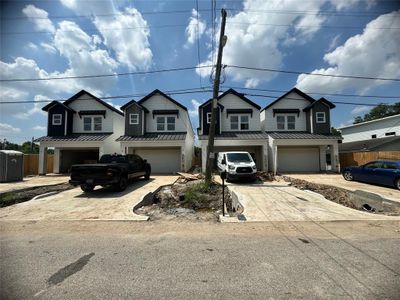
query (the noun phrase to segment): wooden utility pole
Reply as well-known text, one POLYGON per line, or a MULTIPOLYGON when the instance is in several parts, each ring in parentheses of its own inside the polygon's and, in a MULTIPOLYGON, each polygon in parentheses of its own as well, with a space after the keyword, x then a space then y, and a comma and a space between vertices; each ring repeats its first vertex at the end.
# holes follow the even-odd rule
POLYGON ((219 92, 220 78, 222 66, 222 60, 223 48, 226 44, 227 38, 225 35, 226 13, 225 9, 222 9, 221 12, 222 17, 219 44, 217 60, 213 88, 213 94, 211 116, 211 121, 209 131, 208 143, 207 152, 207 158, 205 180, 207 185, 211 184, 211 179, 213 166, 213 162, 215 157, 214 150, 214 145, 215 129, 217 113, 217 100, 219 92))

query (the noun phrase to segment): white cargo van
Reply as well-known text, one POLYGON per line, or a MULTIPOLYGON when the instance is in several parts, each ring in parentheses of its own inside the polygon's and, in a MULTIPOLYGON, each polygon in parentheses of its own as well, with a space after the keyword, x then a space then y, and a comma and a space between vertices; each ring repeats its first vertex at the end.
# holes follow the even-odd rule
POLYGON ((255 180, 256 178, 257 167, 253 159, 249 153, 245 152, 234 151, 232 152, 220 152, 218 155, 217 162, 218 170, 227 172, 227 180, 236 179, 246 179, 255 180))

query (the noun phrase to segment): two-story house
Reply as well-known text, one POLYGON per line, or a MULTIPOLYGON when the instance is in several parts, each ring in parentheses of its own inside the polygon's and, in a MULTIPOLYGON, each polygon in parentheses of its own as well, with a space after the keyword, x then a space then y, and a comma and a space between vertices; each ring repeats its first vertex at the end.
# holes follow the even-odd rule
POLYGON ((318 172, 327 170, 327 150, 330 154, 331 166, 332 171, 339 171, 338 146, 339 137, 331 135, 331 123, 330 110, 334 108, 334 104, 324 98, 316 100, 296 88, 293 88, 261 110, 261 125, 262 129, 269 137, 268 143, 269 147, 268 155, 269 159, 269 169, 274 173, 297 172, 318 172))
MULTIPOLYGON (((268 136, 261 131, 260 112, 261 107, 233 89, 229 89, 217 98, 217 114, 214 147, 215 158, 216 153, 226 151, 247 151, 252 155, 258 169, 264 170, 268 170, 268 136)), ((205 170, 209 130, 211 119, 212 98, 199 106, 199 123, 198 134, 202 152, 202 169, 205 170)))
POLYGON ((102 100, 86 91, 82 90, 64 102, 53 101, 41 109, 48 113, 47 135, 34 140, 40 144, 39 159, 39 174, 45 174, 47 167, 47 148, 54 148, 54 152, 53 173, 64 173, 69 171, 71 165, 75 164, 96 162, 101 155, 105 154, 118 153, 120 150, 119 144, 114 141, 123 133, 123 128, 124 114, 120 111, 102 100))
POLYGON ((187 108, 159 90, 155 90, 138 101, 133 100, 120 107, 125 113, 125 131, 117 140, 120 144, 122 153, 132 154, 136 154, 147 160, 151 165, 152 169, 152 173, 173 173, 179 171, 186 171, 192 167, 192 161, 194 153, 194 135, 187 108))

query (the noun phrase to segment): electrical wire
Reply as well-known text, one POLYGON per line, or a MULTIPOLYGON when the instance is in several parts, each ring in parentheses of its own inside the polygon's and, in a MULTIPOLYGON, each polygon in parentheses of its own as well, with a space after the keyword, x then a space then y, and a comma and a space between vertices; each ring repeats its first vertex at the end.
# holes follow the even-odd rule
MULTIPOLYGON (((200 42, 199 25, 199 11, 198 0, 195 0, 196 6, 196 13, 197 27, 196 32, 197 48, 197 52, 198 64, 199 66, 201 62, 200 51, 200 42)), ((199 76, 200 89, 202 86, 202 76, 199 76)))

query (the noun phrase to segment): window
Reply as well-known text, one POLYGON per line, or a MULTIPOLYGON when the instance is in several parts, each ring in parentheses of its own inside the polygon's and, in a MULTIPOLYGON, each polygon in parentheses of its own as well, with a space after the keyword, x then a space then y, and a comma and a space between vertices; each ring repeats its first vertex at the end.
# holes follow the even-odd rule
POLYGON ((167 130, 170 131, 174 131, 175 129, 175 117, 167 117, 167 130))
POLYGON ((209 111, 206 116, 207 118, 206 122, 207 120, 207 124, 210 124, 211 122, 211 114, 209 111))
POLYGON ((165 116, 160 116, 156 118, 157 124, 157 131, 174 131, 175 129, 176 118, 174 116, 170 116, 164 117, 165 116))
POLYGON ((389 132, 385 133, 385 136, 395 136, 396 134, 396 132, 389 132))
POLYGON ((102 117, 94 117, 93 119, 94 127, 94 131, 101 131, 102 129, 102 117))
POLYGON ((234 116, 232 115, 230 116, 231 130, 238 130, 239 128, 239 116, 234 116))
POLYGON ((295 130, 295 116, 287 116, 287 129, 290 130, 295 130))
POLYGON ((285 128, 285 116, 277 116, 277 129, 280 130, 284 130, 285 128))
POLYGON ((157 122, 157 131, 164 131, 165 129, 165 117, 158 117, 156 118, 157 122))
POLYGON ((249 128, 249 116, 245 115, 241 115, 243 116, 240 116, 240 130, 248 130, 249 128))
POLYGON ((90 117, 84 117, 83 119, 84 127, 84 131, 91 131, 92 129, 92 118, 90 117))
POLYGON ((381 168, 381 163, 379 162, 369 162, 371 163, 367 163, 367 164, 363 166, 366 168, 370 169, 381 168))
POLYGON ((129 124, 131 125, 135 125, 139 124, 139 114, 131 114, 133 113, 129 114, 129 124))
POLYGON ((325 112, 317 112, 316 115, 316 123, 325 123, 326 121, 325 116, 325 112))
POLYGON ((53 114, 52 117, 52 125, 62 125, 62 114, 53 114))
POLYGON ((370 137, 374 139, 378 137, 377 136, 376 134, 372 134, 374 135, 370 135, 372 136, 370 137))
POLYGON ((394 162, 384 162, 383 164, 383 168, 386 169, 400 169, 400 167, 398 163, 394 162))

